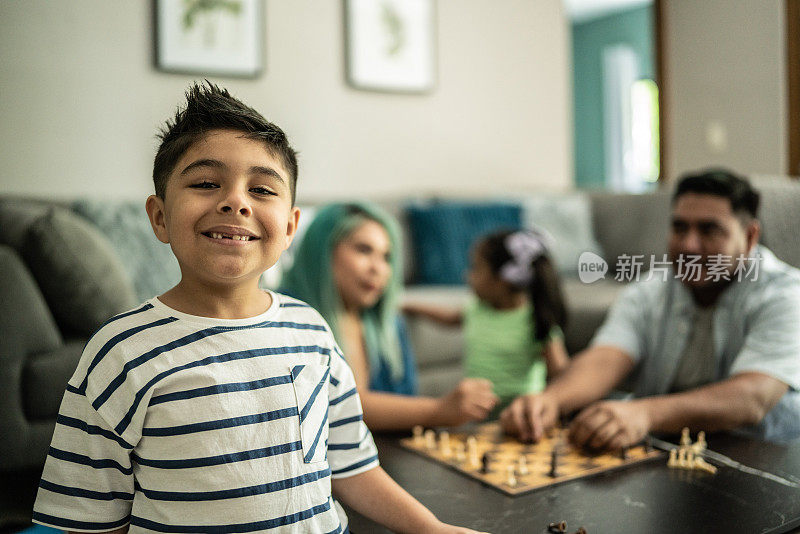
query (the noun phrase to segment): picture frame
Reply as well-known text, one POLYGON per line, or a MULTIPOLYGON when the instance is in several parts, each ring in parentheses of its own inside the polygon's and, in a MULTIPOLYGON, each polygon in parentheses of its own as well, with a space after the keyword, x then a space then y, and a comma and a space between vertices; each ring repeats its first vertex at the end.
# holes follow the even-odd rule
POLYGON ((354 88, 363 90, 406 93, 424 93, 432 91, 435 86, 435 9, 434 0, 345 0, 345 41, 346 75, 348 84, 354 88))
POLYGON ((164 72, 250 78, 258 77, 263 72, 264 24, 264 11, 263 0, 154 0, 155 40, 155 64, 157 69, 164 72))

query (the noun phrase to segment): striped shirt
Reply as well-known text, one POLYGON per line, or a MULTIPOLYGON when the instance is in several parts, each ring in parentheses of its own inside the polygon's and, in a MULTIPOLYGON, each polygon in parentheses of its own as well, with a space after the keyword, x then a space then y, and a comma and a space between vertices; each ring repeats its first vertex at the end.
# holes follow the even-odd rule
POLYGON ((263 315, 241 320, 226 320, 193 316, 178 312, 153 299, 134 310, 112 318, 90 340, 65 392, 34 508, 34 522, 76 531, 107 531, 130 524, 130 532, 257 532, 278 529, 282 532, 346 532, 346 517, 331 495, 331 478, 352 476, 378 466, 377 449, 364 423, 353 376, 322 317, 307 304, 273 292, 273 304, 263 315))

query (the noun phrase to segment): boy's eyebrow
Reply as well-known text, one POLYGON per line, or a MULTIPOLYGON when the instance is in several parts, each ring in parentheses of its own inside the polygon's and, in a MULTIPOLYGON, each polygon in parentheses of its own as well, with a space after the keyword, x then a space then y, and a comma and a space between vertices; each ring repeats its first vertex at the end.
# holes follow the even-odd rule
MULTIPOLYGON (((228 167, 221 161, 207 158, 194 161, 182 170, 180 174, 185 175, 197 168, 207 167, 220 169, 224 169, 228 167)), ((284 179, 278 171, 270 167, 262 166, 252 166, 249 170, 250 174, 256 174, 269 176, 285 183, 284 179)))
POLYGON ((250 174, 257 174, 266 175, 274 178, 280 181, 285 183, 284 179, 279 172, 270 167, 260 166, 254 166, 250 168, 250 174))
POLYGON ((180 175, 185 175, 197 168, 205 167, 218 168, 224 168, 225 164, 218 160, 208 159, 201 159, 195 161, 191 163, 181 171, 180 175))

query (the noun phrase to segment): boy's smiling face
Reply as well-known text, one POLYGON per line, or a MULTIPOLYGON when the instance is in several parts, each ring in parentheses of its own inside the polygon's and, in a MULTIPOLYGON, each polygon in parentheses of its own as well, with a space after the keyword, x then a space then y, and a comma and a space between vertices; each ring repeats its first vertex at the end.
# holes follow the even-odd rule
POLYGON ((229 130, 213 130, 188 148, 169 175, 164 200, 154 196, 148 198, 147 209, 155 233, 159 240, 170 244, 182 270, 182 285, 241 287, 250 286, 256 289, 259 276, 277 261, 280 255, 290 244, 297 228, 299 210, 293 206, 288 174, 280 157, 275 157, 263 141, 246 138, 242 132, 229 130))

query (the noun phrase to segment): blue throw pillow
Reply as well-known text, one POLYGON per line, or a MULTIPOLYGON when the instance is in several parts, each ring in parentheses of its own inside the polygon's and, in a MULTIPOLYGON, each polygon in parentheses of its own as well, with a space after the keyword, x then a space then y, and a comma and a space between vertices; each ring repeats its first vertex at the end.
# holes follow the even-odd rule
POLYGON ((503 229, 514 229, 522 227, 522 211, 520 206, 512 203, 456 202, 435 202, 427 205, 412 205, 405 208, 410 230, 416 277, 415 282, 421 284, 464 284, 469 261, 469 252, 473 243, 484 234, 503 229))

